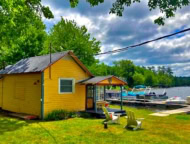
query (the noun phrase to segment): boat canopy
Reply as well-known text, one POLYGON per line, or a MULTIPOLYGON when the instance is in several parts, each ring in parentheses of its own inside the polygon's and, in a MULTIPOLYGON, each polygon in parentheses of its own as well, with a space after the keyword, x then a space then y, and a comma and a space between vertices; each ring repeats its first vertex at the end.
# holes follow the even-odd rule
POLYGON ((138 85, 133 88, 138 89, 144 88, 143 89, 147 87, 143 85, 138 85))

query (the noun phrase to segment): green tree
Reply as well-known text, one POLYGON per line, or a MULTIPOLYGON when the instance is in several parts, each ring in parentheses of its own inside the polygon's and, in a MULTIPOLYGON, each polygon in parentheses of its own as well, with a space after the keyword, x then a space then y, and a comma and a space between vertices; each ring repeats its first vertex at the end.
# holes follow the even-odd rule
POLYGON ((162 76, 159 76, 159 85, 163 86, 167 86, 167 79, 168 81, 167 77, 164 76, 164 75, 160 75, 162 76))
POLYGON ((169 76, 172 76, 173 75, 173 71, 172 71, 171 67, 167 67, 166 71, 169 76))
POLYGON ((150 74, 146 76, 145 81, 145 85, 148 86, 153 86, 154 84, 154 80, 152 75, 150 74))
POLYGON ((156 70, 154 66, 152 66, 151 69, 154 74, 156 73, 156 70))
POLYGON ((164 66, 161 67, 162 74, 166 74, 166 67, 164 66))
POLYGON ((53 15, 49 9, 49 7, 46 7, 42 5, 40 0, 1 0, 0 3, 0 62, 6 61, 6 65, 14 63, 22 58, 25 58, 31 56, 38 55, 39 53, 42 49, 45 38, 46 37, 45 26, 42 21, 41 18, 42 15, 47 18, 53 18, 53 15))
POLYGON ((134 85, 143 85, 145 80, 145 79, 143 75, 138 73, 136 73, 133 75, 134 85))
POLYGON ((145 69, 145 67, 135 66, 135 72, 139 73, 143 75, 144 75, 145 69))
POLYGON ((146 68, 150 71, 152 71, 152 67, 148 67, 146 68))
POLYGON ((158 66, 158 73, 157 71, 158 75, 164 75, 166 73, 166 69, 165 66, 158 66))
POLYGON ((174 77, 173 75, 169 75, 170 72, 171 74, 171 70, 168 70, 168 68, 163 68, 161 65, 158 70, 160 72, 155 72, 155 68, 151 68, 151 70, 145 67, 136 66, 130 61, 126 60, 122 60, 120 61, 116 61, 113 66, 110 66, 103 63, 95 63, 89 67, 90 71, 95 75, 115 75, 119 77, 121 77, 128 81, 129 86, 132 87, 135 85, 146 84, 144 85, 151 86, 159 86, 157 85, 164 86, 168 86, 166 87, 175 86, 189 86, 190 84, 190 77, 174 77), (167 72, 163 72, 163 69, 167 70, 165 71, 167 72))
POLYGON ((115 73, 118 77, 122 77, 125 78, 125 79, 128 83, 129 86, 133 86, 134 80, 133 81, 133 76, 135 72, 135 66, 132 61, 128 60, 119 60, 121 61, 117 61, 113 62, 114 66, 114 69, 115 73))
MULTIPOLYGON (((160 25, 164 25, 164 23, 165 19, 176 16, 175 15, 175 12, 183 7, 188 6, 190 2, 190 0, 155 0, 148 0, 148 6, 150 11, 159 9, 158 10, 164 15, 157 18, 156 18, 154 22, 160 25)), ((139 3, 142 1, 140 0, 114 0, 116 1, 112 4, 112 8, 110 9, 110 13, 113 13, 119 15, 117 16, 122 16, 122 15, 124 11, 125 7, 129 7, 133 4, 135 3, 139 3)), ((94 6, 104 2, 104 0, 86 0, 92 5, 90 6, 94 6)), ((79 2, 79 0, 70 0, 71 6, 72 7, 76 7, 79 2)))
POLYGON ((96 62, 94 55, 100 52, 100 42, 95 39, 96 38, 91 38, 89 33, 87 31, 86 27, 84 26, 81 27, 77 26, 76 22, 67 20, 65 20, 62 18, 60 22, 59 22, 51 29, 46 42, 45 43, 45 48, 43 51, 43 53, 49 53, 49 44, 52 43, 53 50, 54 52, 58 51, 59 52, 67 50, 73 50, 73 51, 78 58, 86 65, 89 66, 96 62))
POLYGON ((97 76, 100 76, 113 75, 112 72, 112 67, 107 65, 103 63, 95 63, 90 66, 89 67, 90 72, 97 76))

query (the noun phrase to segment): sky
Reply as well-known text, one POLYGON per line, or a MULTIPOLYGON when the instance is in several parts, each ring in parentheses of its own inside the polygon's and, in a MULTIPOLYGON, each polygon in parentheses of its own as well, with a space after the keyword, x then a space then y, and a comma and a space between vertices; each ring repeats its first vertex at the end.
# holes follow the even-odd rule
MULTIPOLYGON (((190 27, 190 6, 184 7, 176 12, 176 17, 167 19, 164 26, 159 26, 153 21, 162 14, 157 10, 150 11, 147 5, 147 1, 143 1, 140 3, 136 3, 129 7, 126 7, 122 17, 119 17, 113 14, 109 14, 110 8, 112 7, 112 3, 116 0, 107 0, 102 4, 98 6, 92 7, 84 0, 80 0, 79 5, 75 8, 71 8, 68 0, 42 0, 43 5, 49 6, 54 15, 54 19, 43 19, 43 20, 47 27, 47 31, 53 27, 53 25, 60 21, 61 17, 65 18, 63 19, 74 20, 80 26, 85 25, 92 37, 94 37, 101 42, 101 52, 123 48, 130 45, 139 43, 148 40, 153 39, 165 35, 170 34, 183 29, 190 27)), ((112 66, 112 62, 118 60, 127 59, 133 61, 135 65, 144 66, 170 66, 174 72, 174 75, 179 76, 190 76, 190 32, 186 32, 186 33, 158 41, 142 46, 122 52, 113 54, 106 55, 102 55, 97 57, 100 61, 105 63, 112 66)))

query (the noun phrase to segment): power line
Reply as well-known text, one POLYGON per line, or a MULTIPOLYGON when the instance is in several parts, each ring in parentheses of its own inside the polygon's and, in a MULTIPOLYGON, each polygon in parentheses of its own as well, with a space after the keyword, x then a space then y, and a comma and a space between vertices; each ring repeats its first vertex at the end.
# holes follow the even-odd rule
POLYGON ((101 53, 98 53, 94 55, 96 56, 106 54, 116 53, 119 52, 127 50, 133 48, 147 44, 152 42, 160 40, 166 38, 176 35, 182 33, 189 31, 190 31, 190 28, 188 28, 181 31, 177 32, 176 32, 172 34, 166 35, 155 39, 146 41, 138 44, 127 46, 128 47, 118 49, 105 52, 101 53))

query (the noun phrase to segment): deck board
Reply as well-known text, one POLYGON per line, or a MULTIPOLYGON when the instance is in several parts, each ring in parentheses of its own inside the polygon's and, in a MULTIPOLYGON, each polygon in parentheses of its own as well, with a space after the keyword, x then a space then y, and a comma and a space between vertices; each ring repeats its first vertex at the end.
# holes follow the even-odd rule
POLYGON ((171 110, 169 110, 163 111, 151 114, 149 115, 156 116, 168 116, 172 114, 176 114, 185 113, 189 113, 190 111, 190 106, 182 108, 179 109, 171 110))

